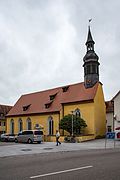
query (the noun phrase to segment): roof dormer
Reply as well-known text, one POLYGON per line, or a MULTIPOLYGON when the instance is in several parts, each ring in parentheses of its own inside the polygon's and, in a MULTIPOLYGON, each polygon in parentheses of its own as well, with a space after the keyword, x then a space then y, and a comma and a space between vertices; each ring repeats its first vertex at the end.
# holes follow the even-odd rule
POLYGON ((49 101, 51 102, 45 103, 45 108, 48 109, 51 105, 53 101, 49 101))
POLYGON ((21 108, 23 108, 23 111, 27 111, 31 105, 32 104, 27 104, 29 105, 25 105, 21 108))
POLYGON ((62 87, 63 92, 67 92, 69 88, 69 86, 64 86, 66 87, 62 87))
POLYGON ((54 100, 55 96, 56 98, 57 93, 54 94, 49 96, 50 97, 50 101, 53 100, 54 100))

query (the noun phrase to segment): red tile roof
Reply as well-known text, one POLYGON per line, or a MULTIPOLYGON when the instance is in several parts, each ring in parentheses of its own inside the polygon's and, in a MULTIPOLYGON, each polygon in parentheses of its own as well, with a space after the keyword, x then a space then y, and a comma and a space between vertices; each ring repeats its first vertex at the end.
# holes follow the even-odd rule
POLYGON ((113 101, 107 101, 105 102, 106 106, 106 113, 110 113, 114 111, 114 106, 113 101))
POLYGON ((10 110, 12 107, 13 106, 4 105, 0 105, 0 113, 2 113, 7 114, 10 110))
POLYGON ((3 116, 0 116, 0 119, 5 119, 5 117, 12 107, 13 106, 4 105, 0 105, 0 114, 3 114, 3 116))
POLYGON ((7 116, 28 115, 26 114, 48 113, 53 112, 58 112, 61 110, 62 106, 62 104, 67 103, 79 102, 93 100, 95 96, 97 89, 99 83, 95 83, 97 84, 91 88, 88 88, 86 89, 83 82, 81 83, 80 83, 69 85, 66 86, 69 87, 66 92, 63 92, 63 87, 60 87, 52 89, 34 93, 23 95, 20 98, 14 106, 10 111, 7 116), (50 96, 54 95, 53 96, 55 95, 54 99, 50 100, 50 96), (28 107, 27 110, 23 109, 23 107, 28 107), (49 107, 46 106, 47 103, 49 107))

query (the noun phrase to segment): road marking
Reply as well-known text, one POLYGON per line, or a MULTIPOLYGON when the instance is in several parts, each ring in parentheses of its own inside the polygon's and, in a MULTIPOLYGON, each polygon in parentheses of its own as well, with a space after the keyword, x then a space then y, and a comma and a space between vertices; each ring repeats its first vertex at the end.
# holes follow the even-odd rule
POLYGON ((49 176, 59 174, 69 172, 80 170, 85 169, 91 168, 94 166, 83 166, 85 167, 80 167, 72 169, 65 170, 61 171, 55 172, 44 174, 33 176, 29 177, 32 179, 36 179, 35 178, 49 176))

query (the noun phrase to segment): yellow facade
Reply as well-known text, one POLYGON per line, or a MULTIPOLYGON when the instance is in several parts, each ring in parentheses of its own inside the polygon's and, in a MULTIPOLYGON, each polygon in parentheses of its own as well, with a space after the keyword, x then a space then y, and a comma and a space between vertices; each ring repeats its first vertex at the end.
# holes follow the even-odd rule
POLYGON ((56 129, 59 129, 59 114, 50 114, 48 115, 37 115, 25 116, 11 117, 7 118, 7 132, 10 133, 11 133, 11 120, 14 121, 14 132, 16 135, 19 131, 19 121, 21 118, 22 122, 22 129, 25 130, 27 129, 27 119, 29 118, 31 121, 31 125, 32 125, 31 129, 36 129, 36 124, 39 124, 40 127, 43 127, 43 129, 42 129, 45 135, 49 134, 48 133, 48 120, 50 116, 51 116, 53 120, 54 128, 53 134, 55 134, 56 129))
POLYGON ((94 134, 94 106, 92 102, 90 104, 90 102, 88 103, 76 103, 71 105, 69 104, 64 106, 64 115, 71 114, 71 111, 75 111, 76 108, 80 109, 81 117, 82 118, 86 121, 87 126, 85 130, 85 134, 94 134))
POLYGON ((95 123, 95 132, 96 136, 103 135, 105 135, 106 127, 106 108, 104 98, 102 87, 102 86, 103 85, 99 84, 98 88, 94 101, 94 108, 95 120, 94 125, 95 123))

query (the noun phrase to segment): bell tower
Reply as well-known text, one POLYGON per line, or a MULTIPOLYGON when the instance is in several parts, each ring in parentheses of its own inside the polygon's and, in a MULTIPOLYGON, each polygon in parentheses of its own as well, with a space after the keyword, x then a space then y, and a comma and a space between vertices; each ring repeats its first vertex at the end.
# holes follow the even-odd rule
POLYGON ((98 61, 99 57, 97 55, 94 50, 94 46, 95 42, 94 42, 91 34, 90 25, 88 27, 88 35, 87 40, 85 46, 86 44, 87 51, 83 59, 84 63, 83 65, 84 69, 84 84, 86 88, 90 88, 94 86, 98 81, 99 83, 99 67, 100 63, 98 61))

